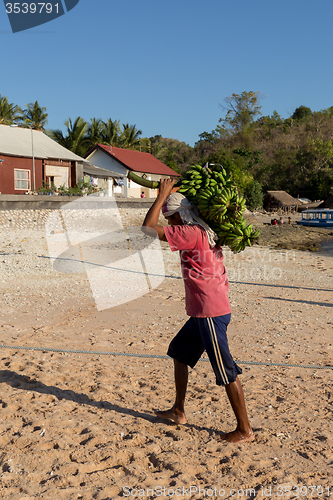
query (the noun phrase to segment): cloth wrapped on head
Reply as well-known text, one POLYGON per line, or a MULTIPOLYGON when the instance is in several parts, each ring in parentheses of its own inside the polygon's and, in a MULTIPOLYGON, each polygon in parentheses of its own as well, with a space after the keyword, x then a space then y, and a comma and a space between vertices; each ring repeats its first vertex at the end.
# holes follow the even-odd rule
POLYGON ((180 193, 175 192, 170 194, 166 200, 162 207, 162 213, 164 217, 169 217, 178 212, 184 224, 198 224, 206 231, 208 238, 209 243, 211 247, 214 247, 218 238, 216 234, 199 216, 196 206, 191 203, 187 198, 180 193))

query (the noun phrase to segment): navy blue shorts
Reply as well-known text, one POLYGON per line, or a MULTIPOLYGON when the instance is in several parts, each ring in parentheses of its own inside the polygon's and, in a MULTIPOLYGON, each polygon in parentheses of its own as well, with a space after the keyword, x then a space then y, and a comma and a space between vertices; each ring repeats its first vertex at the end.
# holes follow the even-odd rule
POLYGON ((226 331, 231 317, 231 313, 226 315, 210 318, 201 318, 191 317, 185 324, 171 342, 167 353, 170 357, 193 368, 199 360, 204 351, 206 351, 215 374, 217 385, 226 385, 235 381, 238 374, 242 373, 241 369, 234 361, 230 353, 228 343, 226 331))

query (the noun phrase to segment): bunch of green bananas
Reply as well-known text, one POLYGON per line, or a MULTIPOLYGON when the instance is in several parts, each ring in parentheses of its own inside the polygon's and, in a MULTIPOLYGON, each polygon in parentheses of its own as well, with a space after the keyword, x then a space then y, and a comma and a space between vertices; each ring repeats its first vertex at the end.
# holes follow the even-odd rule
POLYGON ((203 167, 199 165, 193 165, 175 185, 179 187, 178 191, 188 198, 198 209, 200 217, 215 231, 218 237, 217 245, 228 246, 234 253, 238 253, 244 250, 246 246, 251 246, 254 241, 259 238, 260 230, 254 230, 252 224, 247 225, 243 215, 246 204, 246 200, 238 194, 237 188, 233 183, 231 177, 223 167, 216 165, 210 168, 203 167))

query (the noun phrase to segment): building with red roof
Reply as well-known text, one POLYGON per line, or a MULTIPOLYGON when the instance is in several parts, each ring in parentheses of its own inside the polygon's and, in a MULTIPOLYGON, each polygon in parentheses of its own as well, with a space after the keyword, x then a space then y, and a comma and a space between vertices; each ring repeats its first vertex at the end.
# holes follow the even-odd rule
POLYGON ((146 198, 154 198, 157 194, 157 190, 145 188, 127 178, 128 171, 131 171, 150 180, 158 181, 162 178, 179 177, 179 174, 166 165, 149 153, 146 153, 107 145, 97 144, 86 154, 85 158, 92 164, 100 168, 114 172, 119 174, 119 179, 115 178, 115 183, 119 183, 119 187, 114 189, 115 194, 120 193, 125 197, 132 197, 139 198, 143 191, 146 198))

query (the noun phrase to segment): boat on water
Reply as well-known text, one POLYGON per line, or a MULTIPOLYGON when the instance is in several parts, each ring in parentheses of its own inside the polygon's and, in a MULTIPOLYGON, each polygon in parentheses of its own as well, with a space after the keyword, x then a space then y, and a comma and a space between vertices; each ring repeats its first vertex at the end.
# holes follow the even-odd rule
POLYGON ((322 227, 333 228, 333 209, 309 209, 302 212, 302 219, 298 223, 298 224, 306 226, 318 227, 322 227))

